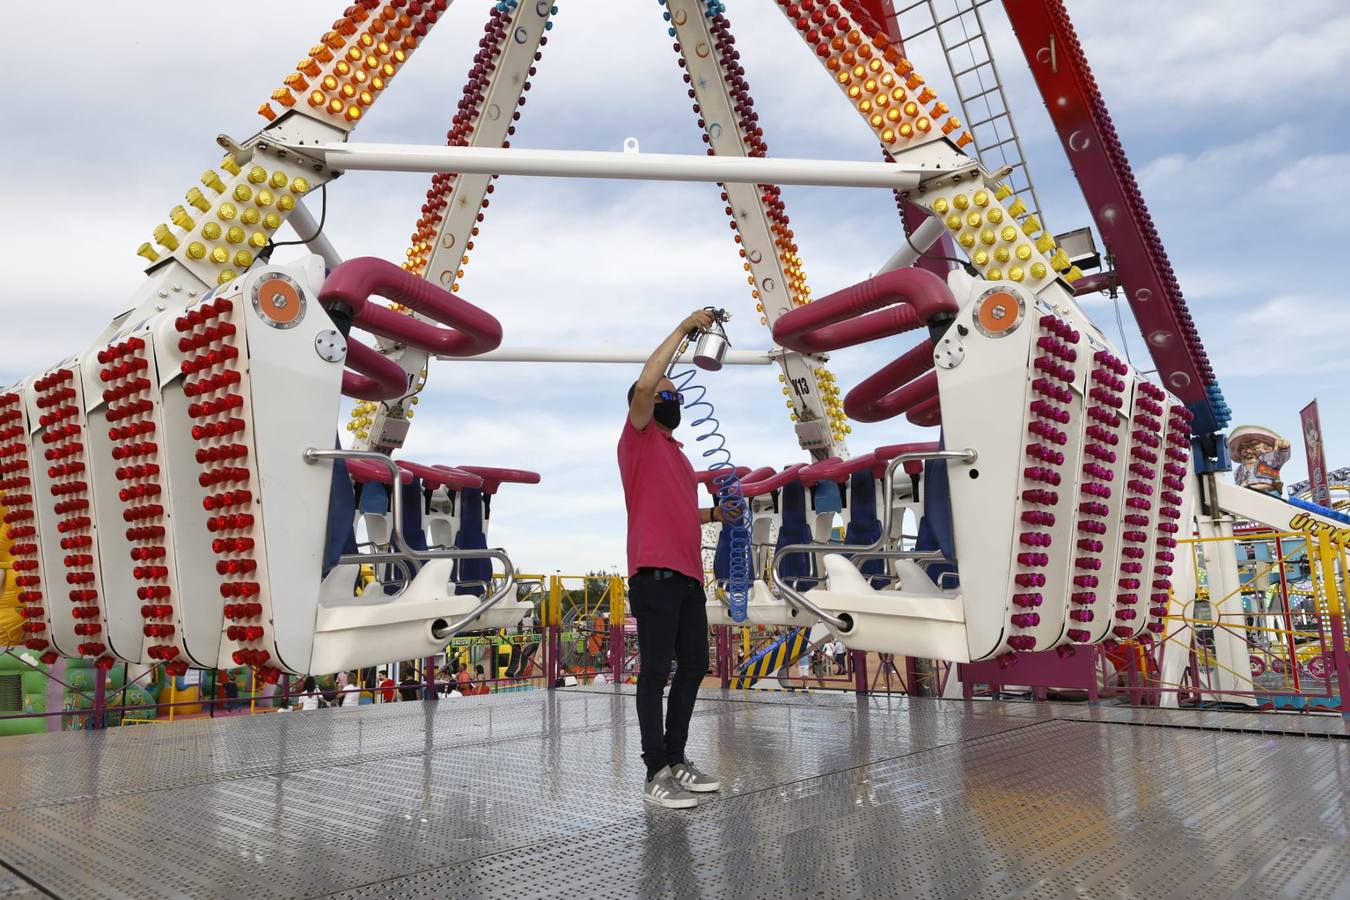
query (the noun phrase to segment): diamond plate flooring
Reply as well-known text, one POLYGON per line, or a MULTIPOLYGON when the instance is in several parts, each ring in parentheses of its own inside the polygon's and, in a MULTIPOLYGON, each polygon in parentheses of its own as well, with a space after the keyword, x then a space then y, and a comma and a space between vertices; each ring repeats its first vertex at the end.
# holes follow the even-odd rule
POLYGON ((992 897, 1350 896, 1350 734, 1340 718, 1040 704, 940 701, 827 693, 702 692, 691 731, 690 757, 722 776, 723 790, 693 811, 663 811, 642 804, 636 718, 628 689, 606 687, 409 703, 10 738, 0 743, 0 898, 45 896, 126 898, 191 897, 992 897))

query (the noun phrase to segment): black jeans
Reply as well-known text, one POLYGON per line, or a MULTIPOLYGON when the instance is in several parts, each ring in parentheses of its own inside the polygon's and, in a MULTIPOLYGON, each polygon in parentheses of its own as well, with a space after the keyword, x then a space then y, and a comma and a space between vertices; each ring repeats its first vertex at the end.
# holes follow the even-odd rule
POLYGON ((666 766, 683 762, 690 721, 697 694, 708 667, 706 600, 701 581, 671 570, 643 568, 629 579, 629 605, 637 621, 640 662, 636 698, 643 756, 649 775, 666 766), (662 722, 662 696, 670 671, 672 657, 677 661, 677 670, 672 681, 663 732, 662 722))

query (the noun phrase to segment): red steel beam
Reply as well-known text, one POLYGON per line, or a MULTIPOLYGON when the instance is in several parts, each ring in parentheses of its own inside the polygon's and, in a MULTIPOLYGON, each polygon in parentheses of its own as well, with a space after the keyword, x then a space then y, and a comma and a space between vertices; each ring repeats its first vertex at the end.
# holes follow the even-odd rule
POLYGON ((1112 257, 1116 273, 1162 380, 1197 416, 1197 433, 1213 433, 1227 424, 1227 408, 1217 390, 1216 377, 1186 305, 1177 280, 1062 0, 1004 0, 1004 6, 1100 234, 1112 257))

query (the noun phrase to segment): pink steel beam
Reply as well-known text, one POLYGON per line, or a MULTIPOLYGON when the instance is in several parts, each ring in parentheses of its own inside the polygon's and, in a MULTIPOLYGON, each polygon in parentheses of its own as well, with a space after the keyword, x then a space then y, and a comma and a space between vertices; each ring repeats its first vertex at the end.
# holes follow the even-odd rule
POLYGON ((348 261, 331 272, 320 290, 319 302, 326 307, 347 306, 352 314, 352 325, 427 352, 445 356, 473 356, 500 346, 502 331, 499 321, 487 312, 387 261, 372 257, 363 257, 348 261), (370 301, 377 294, 398 302, 408 308, 448 327, 441 328, 370 301))
POLYGON ((1213 410, 1207 388, 1215 383, 1215 374, 1205 352, 1175 276, 1062 0, 1004 0, 1005 9, 1104 242, 1114 258, 1115 268, 1154 361, 1167 387, 1203 420, 1197 429, 1201 433, 1223 427, 1222 412, 1213 410))

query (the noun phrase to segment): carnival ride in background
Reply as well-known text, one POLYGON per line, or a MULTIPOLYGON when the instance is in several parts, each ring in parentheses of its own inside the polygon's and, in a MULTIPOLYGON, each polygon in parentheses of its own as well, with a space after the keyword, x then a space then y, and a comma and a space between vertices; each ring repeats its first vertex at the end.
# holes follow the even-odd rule
MULTIPOLYGON (((1283 527, 1294 514, 1333 530, 1338 517, 1223 484, 1227 406, 1061 0, 1004 3, 1103 240, 1108 271, 1085 275, 1103 256, 1046 230, 1015 138, 997 139, 1008 109, 966 126, 906 57, 889 0, 776 0, 780 11, 882 146, 881 163, 771 159, 722 1, 661 0, 660 5, 707 146, 707 157, 536 151, 509 149, 557 7, 546 0, 493 2, 444 148, 351 144, 348 139, 448 6, 448 0, 361 0, 346 9, 260 108, 264 129, 241 143, 221 138, 225 153, 141 247, 147 280, 91 346, 0 393, 0 489, 24 647, 46 663, 64 654, 106 669, 119 662, 162 666, 168 672, 247 665, 266 683, 286 673, 332 672, 439 652, 459 632, 515 626, 532 607, 518 600, 510 556, 486 543, 492 499, 502 485, 538 482, 531 471, 396 460, 432 359, 477 356, 499 347, 503 330, 489 312, 455 295, 499 174, 653 178, 718 182, 756 310, 778 346, 773 352, 804 461, 781 470, 713 467, 704 480, 720 488, 731 470, 752 516, 746 542, 725 529, 714 557, 714 576, 725 588, 738 564, 753 575, 743 609, 710 600, 711 622, 824 627, 851 649, 1008 667, 1030 654, 1186 637, 1198 575, 1179 539, 1231 536, 1235 515, 1283 527), (814 301, 778 184, 846 185, 894 190, 904 225, 903 246, 878 275, 814 301), (434 172, 403 263, 340 258, 304 204, 339 174, 361 168, 434 172), (1133 309, 1158 375, 1144 375, 1082 311, 1077 295, 1118 289, 1133 309), (911 331, 916 345, 844 394, 827 367, 829 353, 911 331), (849 453, 847 422, 899 417, 936 430, 932 439, 849 453), (285 266, 269 262, 277 231, 288 221, 315 254, 285 266), (342 397, 354 398, 347 449, 333 444, 342 397), (844 521, 844 543, 830 542, 836 509, 844 521), (906 514, 919 524, 915 541, 901 533, 906 514)), ((980 93, 952 69, 963 117, 1002 91, 981 29, 980 93)), ((1250 672, 1245 644, 1216 637, 1215 653, 1232 673, 1250 672)), ((1206 564, 1211 592, 1236 582, 1237 564, 1220 553, 1206 564)), ((932 14, 948 60, 957 52, 932 14)), ((979 3, 959 5, 979 25, 979 3)))

